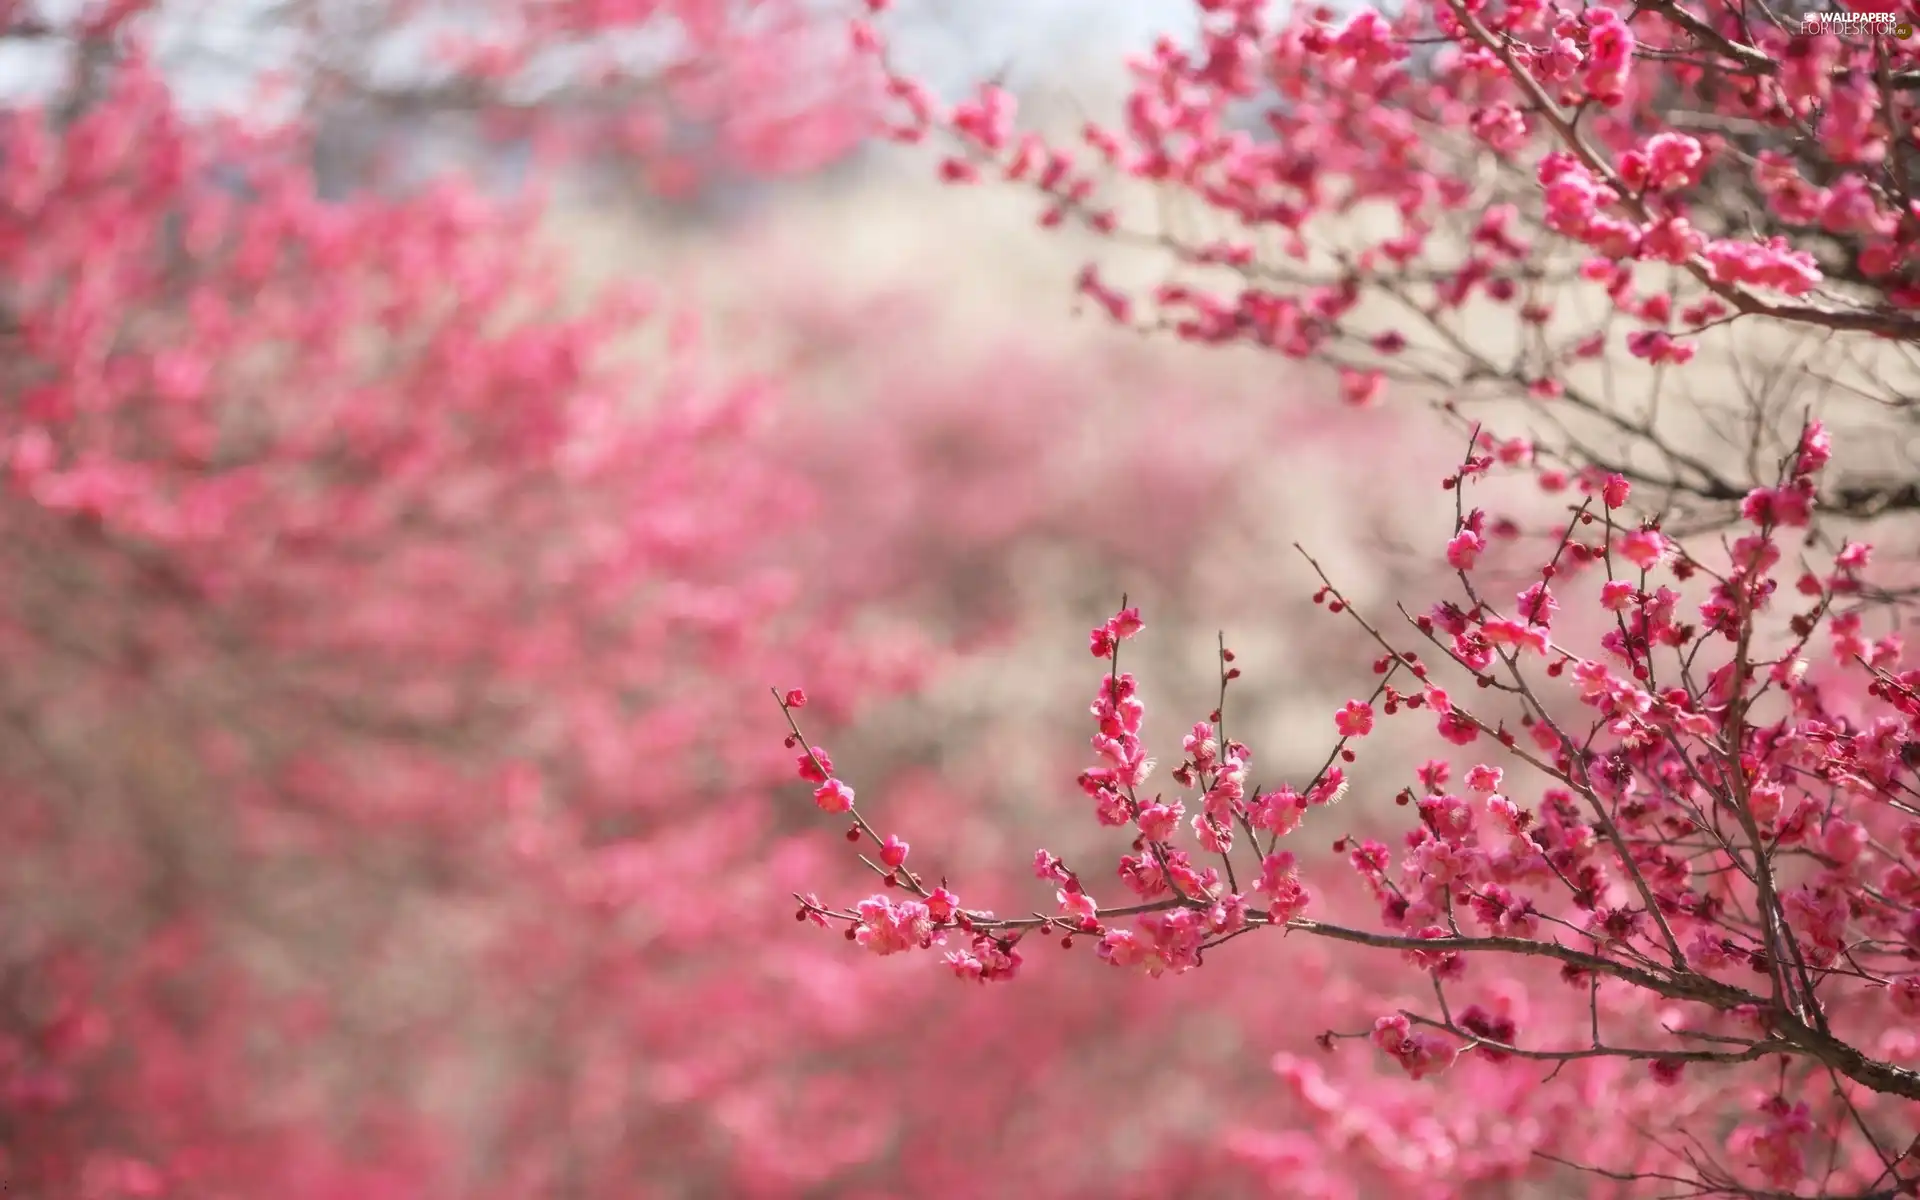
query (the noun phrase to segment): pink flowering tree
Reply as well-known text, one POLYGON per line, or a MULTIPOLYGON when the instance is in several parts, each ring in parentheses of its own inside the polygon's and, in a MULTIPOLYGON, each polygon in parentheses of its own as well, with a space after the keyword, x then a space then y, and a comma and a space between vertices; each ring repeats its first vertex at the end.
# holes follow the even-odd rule
MULTIPOLYGON (((804 962, 726 978, 708 949, 726 912, 664 931, 643 915, 709 860, 763 862, 780 829, 763 800, 770 758, 725 722, 768 670, 832 677, 831 710, 898 690, 922 672, 911 640, 872 626, 873 590, 804 594, 769 513, 804 517, 813 489, 788 461, 767 387, 711 371, 697 342, 632 289, 578 301, 539 238, 534 204, 492 202, 456 178, 402 193, 318 194, 309 124, 363 100, 323 68, 429 14, 428 6, 304 5, 250 14, 295 42, 293 107, 187 104, 196 59, 174 62, 166 30, 234 16, 230 5, 41 4, 0 3, 0 42, 48 70, 40 90, 6 90, 0 115, 0 645, 7 665, 0 697, 0 1190, 25 1197, 422 1196, 630 1195, 643 1167, 669 1186, 721 1188, 753 1171, 762 1191, 804 1187, 834 1163, 792 1171, 712 1140, 726 1089, 764 1093, 777 1085, 778 1036, 750 1044, 721 1070, 673 1025, 728 994, 768 1007, 804 962), (658 1149, 691 1131, 714 1141, 660 1169, 658 1149), (607 1061, 647 1062, 648 1071, 608 1082, 607 1061)), ((685 36, 684 65, 645 77, 672 95, 777 26, 732 27, 729 6, 497 5, 516 42, 495 69, 433 55, 465 104, 492 114, 525 97, 503 66, 635 29, 685 36)), ((578 131, 570 94, 525 103, 523 117, 578 131)))
POLYGON ((1135 62, 1123 119, 1063 146, 1018 129, 1010 97, 991 86, 952 110, 888 67, 884 23, 857 24, 853 40, 879 63, 901 141, 934 141, 948 183, 1007 182, 1043 193, 1042 226, 1076 225, 1165 254, 1168 280, 1139 291, 1090 263, 1078 287, 1117 323, 1211 345, 1246 343, 1324 367, 1328 390, 1352 406, 1429 395, 1458 426, 1465 453, 1441 484, 1452 518, 1432 547, 1453 578, 1444 593, 1364 612, 1303 552, 1313 598, 1372 647, 1354 666, 1353 698, 1329 714, 1324 766, 1302 778, 1264 776, 1233 729, 1234 654, 1218 646, 1219 696, 1159 771, 1144 735, 1145 696, 1122 651, 1144 626, 1130 606, 1092 630, 1092 759, 1078 786, 1114 848, 1084 862, 1036 852, 1042 898, 986 896, 950 875, 791 725, 799 772, 884 888, 854 903, 803 896, 798 914, 879 956, 932 951, 963 981, 1026 981, 1040 941, 1085 946, 1126 975, 1174 976, 1258 956, 1306 1045, 1277 1046, 1284 1119, 1223 1124, 1219 1148, 1276 1195, 1515 1195, 1539 1185, 1605 1195, 1898 1196, 1920 1191, 1920 672, 1905 644, 1901 513, 1916 509, 1908 385, 1920 216, 1911 182, 1919 49, 1906 10, 1836 22, 1730 4, 1426 3, 1349 15, 1205 0, 1196 46, 1164 40, 1135 62), (1362 749, 1411 724, 1434 752, 1409 780, 1368 773, 1362 749), (1143 189, 1184 219, 1156 229, 1133 220, 1143 189), (1506 475, 1565 499, 1561 511, 1500 483, 1506 475), (1338 949, 1333 975, 1306 942, 1338 949))
MULTIPOLYGON (((1284 20, 1252 0, 1197 3, 1197 44, 1165 39, 1127 65, 1135 82, 1117 124, 1088 123, 1074 145, 1019 130, 1013 97, 993 84, 952 108, 888 66, 884 24, 858 23, 852 40, 879 62, 896 139, 935 145, 943 179, 965 187, 1000 181, 1039 192, 1043 228, 1074 226, 1164 254, 1165 280, 1146 289, 1111 283, 1097 261, 1080 275, 1080 290, 1119 323, 1209 345, 1245 344, 1332 367, 1344 402, 1371 406, 1396 388, 1473 408, 1520 400, 1537 436, 1505 444, 1504 455, 1537 457, 1550 490, 1586 469, 1622 474, 1669 515, 1716 520, 1772 481, 1772 465, 1795 445, 1806 404, 1867 405, 1868 421, 1910 430, 1910 409, 1877 361, 1917 336, 1913 256, 1920 228, 1910 177, 1919 40, 1891 36, 1903 10, 1882 4, 1875 24, 1811 26, 1795 7, 1760 16, 1738 6, 1419 3, 1345 16, 1305 7, 1284 20), (1734 387, 1689 385, 1687 372, 1642 369, 1631 389, 1618 376, 1623 365, 1676 369, 1697 357, 1782 368, 1794 390, 1744 377, 1734 387), (1725 428, 1703 439, 1700 417, 1725 428), (1699 443, 1732 443, 1724 456, 1699 443)), ((1862 449, 1822 482, 1821 513, 1840 518, 1914 509, 1910 459, 1862 449)))
MULTIPOLYGON (((714 733, 774 662, 837 679, 836 709, 909 683, 915 670, 885 638, 845 628, 872 594, 803 597, 763 515, 806 506, 809 485, 780 455, 766 387, 710 372, 696 346, 627 292, 574 302, 526 204, 494 204, 453 180, 400 197, 316 195, 304 130, 187 109, 145 41, 155 15, 130 5, 88 5, 71 27, 49 26, 15 3, 0 29, 72 56, 52 91, 0 114, 0 600, 6 718, 1 732, 0 1189, 25 1197, 533 1195, 573 1178, 574 1194, 625 1194, 635 1164, 682 1115, 659 1080, 612 1093, 588 1063, 643 1055, 664 1027, 630 1015, 693 1010, 717 982, 695 962, 666 1003, 610 962, 676 964, 675 942, 631 916, 647 889, 676 887, 663 834, 749 855, 774 831, 754 788, 767 759, 714 733)), ((724 1160, 687 1154, 676 1169, 686 1180, 726 1171, 724 1160)), ((660 1053, 659 1075, 687 1067, 660 1053)))

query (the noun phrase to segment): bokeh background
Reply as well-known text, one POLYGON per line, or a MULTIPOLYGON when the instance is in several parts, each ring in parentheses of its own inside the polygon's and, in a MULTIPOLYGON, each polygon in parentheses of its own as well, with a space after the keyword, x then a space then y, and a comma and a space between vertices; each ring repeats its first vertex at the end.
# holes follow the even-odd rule
MULTIPOLYGON (((13 355, 0 372, 12 486, 4 502, 4 917, 0 921, 0 1168, 8 1195, 242 1197, 1189 1196, 1316 1193, 1295 1145, 1314 1090, 1272 1064, 1353 1010, 1354 989, 1419 985, 1402 963, 1335 969, 1318 949, 1251 939, 1193 978, 1117 978, 1089 952, 1033 945, 1016 986, 966 987, 926 954, 879 961, 793 917, 795 891, 851 901, 874 887, 793 774, 769 686, 809 689, 808 729, 923 873, 998 911, 1050 910, 1052 892, 1022 869, 1039 847, 1091 864, 1117 856, 1076 786, 1098 670, 1084 636, 1128 594, 1149 628, 1129 649, 1165 752, 1213 706, 1219 631, 1243 667, 1227 716, 1266 781, 1306 779, 1326 757, 1335 707, 1372 689, 1369 648, 1316 606, 1302 542, 1363 606, 1420 589, 1453 515, 1436 486, 1463 439, 1418 404, 1356 411, 1309 366, 1124 332, 1075 299, 1084 261, 1150 278, 1153 256, 1037 228, 1035 200, 1010 187, 941 187, 933 156, 801 119, 846 100, 835 55, 656 39, 678 12, 599 6, 638 64, 624 83, 491 105, 420 74, 425 35, 380 39, 385 5, 225 4, 126 7, 158 59, 140 92, 123 61, 57 32, 101 5, 0 5, 0 104, 48 103, 64 137, 103 112, 91 178, 70 141, 47 196, 16 202, 4 246, 13 355), (146 273, 214 182, 227 198, 208 246, 270 210, 264 242, 339 249, 248 273, 212 250, 146 273), (186 127, 237 113, 258 125, 303 113, 297 139, 226 146, 152 205, 154 153, 186 127), (449 316, 383 297, 510 258, 513 298, 449 316), (249 153, 311 171, 297 220, 250 174, 249 153), (157 408, 157 363, 184 346, 206 378, 157 408), (206 416, 222 449, 192 460, 160 411, 206 416), (104 344, 61 323, 100 280, 104 344), (557 154, 535 136, 552 113, 577 139, 557 154), (693 81, 656 106, 663 57, 693 81), (273 101, 254 91, 262 72, 294 76, 273 101), (605 287, 647 304, 593 310, 605 287)), ((1126 55, 1191 22, 1177 4, 1012 1, 906 6, 890 27, 900 63, 956 96, 983 76, 1001 78, 1037 128, 1067 129, 1116 109, 1126 55)), ((1312 846, 1371 827, 1414 753, 1388 742, 1312 846)), ((1449 1134, 1414 1125, 1348 1133, 1408 1171, 1458 1152, 1449 1134)), ((16 182, 32 159, 15 127, 0 166, 16 182)))

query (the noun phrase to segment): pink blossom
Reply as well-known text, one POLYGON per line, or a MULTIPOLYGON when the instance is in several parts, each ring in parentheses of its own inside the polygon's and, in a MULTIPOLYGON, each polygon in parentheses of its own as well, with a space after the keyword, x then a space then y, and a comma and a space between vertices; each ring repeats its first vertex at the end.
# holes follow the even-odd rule
MULTIPOLYGON (((1481 633, 1488 645, 1531 650, 1537 653, 1545 653, 1549 645, 1544 626, 1508 620, 1488 621, 1482 628, 1481 633)), ((1486 666, 1486 661, 1476 665, 1486 666)))
POLYGON ((1628 335, 1626 341, 1629 352, 1635 357, 1645 359, 1655 365, 1669 364, 1684 365, 1694 357, 1696 349, 1693 344, 1676 340, 1664 331, 1643 330, 1628 335))
POLYGON ((1342 737, 1359 737, 1364 736, 1372 731, 1374 720, 1374 714, 1370 705, 1360 700, 1349 700, 1335 715, 1336 729, 1342 737))
POLYGON ((1621 555, 1642 570, 1651 570, 1659 564, 1668 552, 1669 544, 1665 536, 1654 530, 1635 530, 1619 536, 1616 544, 1621 555))
POLYGON ((796 763, 800 778, 809 782, 825 784, 833 768, 832 761, 824 749, 814 745, 808 752, 797 756, 796 763))
POLYGON ((1273 922, 1284 923, 1294 919, 1308 907, 1311 901, 1310 894, 1300 881, 1293 855, 1284 851, 1266 856, 1262 861, 1260 875, 1253 890, 1265 899, 1269 917, 1273 922))
POLYGON ((906 950, 925 948, 931 944, 933 934, 931 913, 923 902, 909 900, 895 904, 883 896, 876 895, 855 906, 859 916, 855 941, 876 955, 885 956, 906 950))
POLYGON ((1756 488, 1745 497, 1741 507, 1742 517, 1756 525, 1764 524, 1785 527, 1805 527, 1811 519, 1812 496, 1809 489, 1798 487, 1779 487, 1775 488, 1756 488))
POLYGON ((1526 623, 1548 626, 1559 607, 1558 601, 1545 582, 1534 582, 1516 596, 1516 605, 1520 616, 1526 623))
POLYGON ((1412 1079, 1417 1080, 1443 1072, 1453 1065, 1458 1053, 1455 1043, 1441 1035, 1427 1030, 1413 1031, 1407 1018, 1398 1014, 1377 1019, 1371 1037, 1374 1044, 1396 1060, 1412 1079))
POLYGON ((1092 898, 1083 892, 1071 892, 1063 889, 1055 893, 1060 913, 1064 916, 1073 918, 1078 921, 1088 921, 1097 919, 1098 910, 1092 898))
POLYGON ((1342 370, 1340 378, 1341 398, 1345 404, 1357 408, 1369 408, 1377 405, 1385 390, 1386 379, 1384 373, 1379 371, 1366 371, 1342 370))
POLYGON ((1802 435, 1795 464, 1796 475, 1813 475, 1823 470, 1832 457, 1832 437, 1822 421, 1815 419, 1808 422, 1802 435))
POLYGON ((1804 295, 1820 285, 1824 278, 1814 257, 1808 252, 1790 247, 1783 238, 1775 237, 1763 243, 1756 243, 1727 239, 1710 242, 1702 252, 1715 282, 1745 284, 1772 289, 1794 296, 1804 295))
POLYGON ((1142 835, 1151 841, 1165 842, 1172 839, 1184 814, 1184 806, 1176 800, 1172 805, 1157 803, 1143 807, 1137 820, 1142 835))
POLYGON ((1456 569, 1463 571, 1471 570, 1474 566, 1478 556, 1485 547, 1485 541, 1480 535, 1469 530, 1461 530, 1448 544, 1446 554, 1448 563, 1456 569))
POLYGON ((1692 185, 1705 156, 1702 146, 1696 138, 1686 134, 1668 132, 1655 135, 1648 140, 1644 149, 1644 186, 1659 190, 1681 188, 1692 185))
POLYGON ((1473 743, 1479 736, 1479 728, 1469 717, 1456 711, 1450 711, 1441 715, 1437 727, 1440 736, 1453 744, 1463 746, 1473 743))
POLYGON ((816 805, 823 811, 831 813, 844 813, 850 811, 855 803, 855 791, 837 778, 829 778, 812 794, 816 805))

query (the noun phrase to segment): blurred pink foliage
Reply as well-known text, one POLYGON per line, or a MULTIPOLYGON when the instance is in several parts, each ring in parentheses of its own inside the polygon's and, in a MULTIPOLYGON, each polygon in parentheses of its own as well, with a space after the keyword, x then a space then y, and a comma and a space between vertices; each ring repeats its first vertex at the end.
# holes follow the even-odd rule
MULTIPOLYGON (((690 324, 632 287, 576 303, 529 200, 495 201, 452 179, 404 193, 317 198, 301 131, 184 112, 141 48, 141 5, 124 5, 68 32, 111 64, 62 106, 8 110, 0 143, 0 412, 0 638, 6 657, 0 729, 0 1181, 22 1198, 717 1195, 1108 1194, 1191 1152, 1185 1126, 1118 1139, 1132 1096, 1179 1085, 1188 1067, 1154 1048, 1173 1001, 1146 989, 1116 1004, 1072 971, 1015 1001, 956 994, 914 971, 872 972, 792 933, 790 895, 831 865, 775 782, 788 768, 752 722, 766 678, 819 680, 808 711, 836 726, 932 677, 960 648, 1013 629, 1007 566, 1022 545, 1086 541, 1131 569, 1173 573, 1235 489, 1207 472, 1141 470, 1169 440, 1208 462, 1201 430, 1139 417, 1108 431, 1080 366, 1013 345, 951 378, 876 354, 847 412, 799 413, 776 386, 718 372, 690 324), (1017 1072, 978 1070, 983 1054, 1019 1063, 1017 1072)), ((812 303, 810 337, 858 364, 900 332, 864 312, 812 303)), ((967 797, 904 764, 884 786, 904 814, 950 812, 967 797)), ((1259 1062, 1218 1051, 1214 1107, 1270 1089, 1259 1062)), ((570 7, 598 28, 654 16, 654 8, 570 7)))

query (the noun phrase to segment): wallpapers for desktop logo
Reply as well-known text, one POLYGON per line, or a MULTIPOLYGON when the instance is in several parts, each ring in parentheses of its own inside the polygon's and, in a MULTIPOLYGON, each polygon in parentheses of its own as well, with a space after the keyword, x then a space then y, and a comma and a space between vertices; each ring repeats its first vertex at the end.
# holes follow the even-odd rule
POLYGON ((1878 35, 1905 41, 1913 36, 1914 25, 1896 13, 1860 12, 1833 10, 1802 14, 1800 30, 1803 35, 1833 34, 1839 36, 1857 36, 1878 35))

